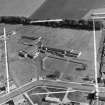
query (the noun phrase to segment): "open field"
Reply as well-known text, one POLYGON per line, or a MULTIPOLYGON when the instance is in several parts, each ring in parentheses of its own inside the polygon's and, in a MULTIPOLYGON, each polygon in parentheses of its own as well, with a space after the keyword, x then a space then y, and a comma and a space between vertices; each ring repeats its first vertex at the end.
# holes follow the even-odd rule
MULTIPOLYGON (((71 60, 70 58, 71 62, 65 62, 65 61, 52 58, 47 58, 44 63, 45 64, 45 68, 43 71, 44 74, 49 75, 47 74, 51 74, 55 71, 59 71, 62 74, 59 79, 70 82, 86 82, 84 83, 88 82, 82 79, 87 76, 89 76, 93 81, 95 77, 94 66, 94 61, 93 38, 93 32, 91 31, 75 30, 67 29, 53 28, 37 26, 32 26, 12 25, 7 25, 5 26, 7 32, 14 31, 16 32, 16 35, 12 36, 11 38, 7 40, 8 46, 9 66, 9 72, 11 76, 14 80, 17 85, 17 86, 21 86, 32 80, 32 78, 36 78, 37 76, 37 70, 41 70, 40 62, 37 58, 35 61, 28 59, 23 59, 18 56, 18 51, 21 50, 25 50, 30 49, 27 51, 35 49, 32 46, 32 48, 22 44, 22 42, 25 42, 32 43, 28 40, 22 40, 21 37, 22 36, 38 37, 41 36, 43 37, 43 44, 50 47, 64 49, 73 49, 78 50, 82 52, 81 56, 77 59, 74 60, 82 63, 87 65, 86 70, 82 71, 79 71, 75 69, 79 67, 81 68, 81 64, 76 63, 72 62, 72 58, 71 60)), ((102 37, 101 31, 97 31, 96 33, 97 45, 97 54, 100 45, 100 41, 102 37)), ((5 74, 5 68, 1 68, 3 67, 2 65, 4 62, 4 57, 2 57, 1 62, 1 66, 0 70, 5 74)), ((35 96, 31 98, 35 98, 37 99, 34 101, 40 100, 37 102, 41 103, 41 98, 43 98, 43 96, 38 96, 38 98, 35 94, 35 96)), ((75 100, 75 94, 70 94, 70 97, 68 98, 75 100)), ((1 25, 0 33, 3 33, 3 26, 1 25)), ((1 43, 2 43, 1 49, 3 49, 4 50, 2 41, 1 43)), ((52 96, 58 96, 57 94, 53 94, 52 96)), ((83 102, 85 101, 84 98, 85 97, 82 97, 83 102)), ((85 94, 84 92, 81 96, 84 96, 85 94)), ((81 100, 79 97, 78 100, 81 100)), ((75 88, 78 89, 78 87, 75 88)))
MULTIPOLYGON (((88 86, 88 84, 93 83, 95 79, 94 60, 93 31, 78 30, 54 28, 39 26, 35 26, 9 25, 5 24, 6 30, 6 32, 16 31, 16 35, 15 35, 11 37, 7 40, 8 47, 8 51, 9 71, 10 79, 13 79, 16 84, 22 88, 21 86, 31 81, 37 77, 38 73, 37 71, 39 71, 40 75, 44 75, 44 77, 54 73, 60 73, 59 77, 56 79, 62 81, 62 84, 58 81, 51 81, 44 83, 46 84, 39 83, 40 85, 44 85, 48 84, 52 85, 54 84, 59 86, 63 86, 67 82, 69 87, 73 86, 73 87, 79 91, 74 92, 57 93, 49 94, 49 96, 59 98, 62 100, 65 97, 70 100, 87 103, 90 100, 87 100, 87 92, 80 92, 81 90, 84 91, 93 90, 94 86, 88 86), (28 46, 21 44, 25 42, 27 43, 31 43, 31 41, 21 39, 21 36, 39 37, 40 35, 43 39, 43 44, 49 47, 57 48, 62 49, 68 49, 66 50, 72 49, 76 50, 81 51, 81 56, 76 59, 68 58, 66 59, 70 61, 66 61, 63 59, 61 60, 57 58, 55 60, 54 56, 50 57, 46 57, 48 58, 43 62, 45 67, 42 72, 41 66, 40 57, 34 60, 27 59, 27 58, 23 59, 18 56, 18 51, 22 50, 29 51, 33 50, 35 48, 33 47, 26 47, 28 46), (83 66, 86 65, 86 67, 83 66), (77 63, 80 62, 82 63, 77 63), (69 83, 72 82, 71 84, 69 83), (80 84, 83 83, 85 84, 80 84)), ((33 19, 38 19, 59 18, 68 18, 79 19, 83 17, 86 19, 88 15, 87 13, 92 9, 95 9, 104 7, 104 4, 105 0, 87 0, 65 0, 30 0, 12 0, 8 1, 4 0, 0 0, 0 16, 5 15, 25 16, 29 17, 29 16, 33 19), (32 14, 32 16, 29 15, 32 14)), ((31 91, 29 89, 28 92, 27 92, 35 104, 37 102, 41 105, 49 105, 48 101, 42 103, 42 99, 46 96, 46 94, 40 95, 32 95, 30 94, 38 92, 40 93, 52 91, 61 91, 63 90, 45 87, 44 88, 40 87, 36 88, 31 91)), ((6 74, 4 60, 4 48, 3 41, 0 41, 0 53, 2 53, 0 56, 0 79, 6 80, 6 74)), ((96 33, 97 55, 100 57, 98 54, 99 49, 103 35, 101 31, 97 31, 96 33)), ((5 97, 6 98, 14 96, 18 94, 24 93, 25 88, 23 89, 19 91, 18 90, 9 96, 5 97)), ((3 25, 0 24, 0 35, 3 34, 3 25)), ((28 85, 26 88, 31 87, 36 85, 37 87, 37 82, 40 82, 35 80, 35 84, 28 85)), ((97 67, 99 71, 99 57, 98 59, 97 67)))
MULTIPOLYGON (((94 57, 93 51, 94 53, 93 46, 93 32, 91 31, 74 30, 68 29, 52 28, 36 26, 23 26, 15 25, 9 26, 11 25, 6 25, 6 28, 7 32, 10 31, 15 30, 17 34, 7 41, 8 43, 9 59, 10 69, 10 73, 13 77, 16 82, 19 86, 24 84, 28 82, 33 78, 35 78, 37 74, 36 71, 40 69, 40 64, 38 60, 34 61, 27 59, 20 59, 18 56, 18 51, 22 49, 30 49, 30 47, 25 46, 27 45, 22 45, 21 42, 21 36, 32 36, 36 37, 41 36, 44 38, 43 44, 48 46, 51 47, 55 48, 68 49, 73 49, 78 50, 82 52, 81 56, 78 58, 78 62, 82 62, 82 63, 87 65, 86 70, 82 71, 79 71, 75 69, 77 68, 81 68, 81 64, 79 64, 71 62, 66 62, 64 61, 51 58, 46 59, 44 63, 46 68, 44 71, 45 74, 53 73, 55 71, 60 71, 58 72, 65 74, 59 79, 69 78, 69 81, 82 82, 87 82, 82 79, 88 76, 90 79, 94 80, 94 57)), ((97 52, 98 50, 101 38, 101 31, 97 31, 99 32, 96 32, 97 44, 97 52)), ((3 70, 1 66, 1 71, 5 70, 4 69, 3 70)), ((2 29, 0 33, 3 33, 2 29)))
POLYGON ((45 0, 0 0, 0 16, 29 16, 38 9, 45 0))
MULTIPOLYGON (((42 92, 47 89, 45 89, 46 88, 47 87, 53 87, 58 89, 54 89, 53 90, 55 91, 61 91, 69 88, 70 90, 71 91, 72 91, 71 88, 73 88, 73 91, 75 90, 88 93, 93 92, 91 91, 95 90, 94 86, 92 85, 86 85, 88 84, 85 85, 73 83, 64 82, 60 81, 48 80, 40 80, 38 81, 34 81, 24 85, 24 86, 21 87, 16 89, 16 90, 13 91, 8 94, 7 94, 2 97, 0 97, 0 104, 5 102, 13 98, 14 97, 15 97, 23 93, 28 92, 31 90, 33 90, 34 93, 34 87, 42 87, 40 86, 44 87, 44 88, 43 90, 42 88, 35 89, 39 91, 37 92, 42 92), (61 88, 59 89, 57 88, 61 88)), ((52 89, 47 88, 49 91, 53 91, 52 90, 52 89)), ((39 93, 42 94, 46 94, 44 93, 39 93)))
POLYGON ((67 1, 63 0, 46 0, 39 9, 32 14, 31 18, 34 19, 45 19, 52 18, 50 19, 55 18, 74 18, 79 19, 86 15, 88 11, 89 12, 92 9, 104 8, 104 4, 105 0, 99 0, 101 1, 97 0, 77 0, 79 1, 75 0, 65 0, 67 1))
POLYGON ((41 86, 43 87, 38 87, 34 88, 28 92, 27 93, 33 102, 33 103, 37 103, 41 105, 45 104, 43 103, 45 102, 49 103, 48 105, 50 105, 51 102, 52 103, 56 102, 54 100, 52 101, 49 100, 49 101, 43 101, 46 100, 46 97, 50 97, 58 99, 62 102, 68 101, 69 103, 71 99, 72 101, 76 102, 80 102, 89 103, 89 100, 87 98, 87 93, 83 92, 75 91, 73 92, 72 88, 71 91, 68 92, 69 88, 68 90, 62 88, 62 89, 57 88, 59 87, 54 87, 46 86, 48 87, 44 86, 46 87, 41 86), (42 91, 43 94, 37 94, 35 93, 40 93, 42 91), (45 94, 48 92, 50 92, 49 94, 45 94), (52 92, 56 92, 54 93, 50 93, 52 92))

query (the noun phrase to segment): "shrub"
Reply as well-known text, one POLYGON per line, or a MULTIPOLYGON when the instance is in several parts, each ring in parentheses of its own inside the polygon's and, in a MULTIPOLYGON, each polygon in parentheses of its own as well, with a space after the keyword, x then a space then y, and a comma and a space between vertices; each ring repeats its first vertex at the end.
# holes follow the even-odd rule
POLYGON ((58 71, 54 71, 54 73, 48 75, 45 77, 52 79, 56 79, 60 77, 60 72, 58 71))

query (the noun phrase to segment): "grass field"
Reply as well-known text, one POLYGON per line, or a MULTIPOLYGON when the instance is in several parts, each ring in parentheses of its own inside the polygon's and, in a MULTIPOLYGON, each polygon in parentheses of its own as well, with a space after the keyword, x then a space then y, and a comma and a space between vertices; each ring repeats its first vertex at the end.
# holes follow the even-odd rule
MULTIPOLYGON (((20 42, 29 42, 30 44, 30 41, 24 40, 21 39, 21 36, 28 36, 37 37, 42 36, 44 40, 43 41, 44 45, 46 45, 50 47, 64 49, 71 49, 78 50, 82 52, 81 56, 77 59, 75 59, 75 61, 82 62, 82 64, 86 64, 86 70, 82 71, 78 71, 77 68, 81 68, 83 66, 82 65, 78 63, 72 62, 72 58, 70 62, 68 62, 52 58, 47 58, 44 63, 45 64, 45 68, 43 72, 43 74, 47 75, 57 71, 61 73, 59 80, 60 79, 64 81, 75 82, 90 82, 88 83, 92 82, 88 80, 87 81, 82 79, 86 77, 87 77, 91 80, 95 79, 94 61, 93 36, 93 31, 78 30, 66 29, 55 28, 36 26, 32 26, 12 25, 5 25, 6 29, 7 32, 16 31, 16 35, 7 40, 8 48, 9 74, 11 79, 12 77, 13 79, 18 86, 21 86, 31 81, 32 79, 37 77, 37 72, 41 70, 40 61, 37 59, 33 61, 29 59, 21 59, 18 55, 18 51, 21 50, 32 50, 35 48, 31 48, 24 45, 20 42)), ((88 13, 91 9, 95 9, 104 7, 104 2, 105 0, 77 0, 46 0, 32 0, 28 1, 24 0, 17 0, 13 1, 13 0, 8 1, 4 0, 0 0, 0 16, 5 15, 26 16, 30 16, 30 14, 32 14, 31 18, 34 19, 38 19, 59 18, 70 18, 79 19, 83 17, 87 18, 88 13)), ((4 59, 4 46, 2 41, 0 41, 0 45, 1 53, 3 50, 3 53, 0 62, 0 79, 6 79, 6 75, 4 59)), ((68 97, 70 100, 87 102, 85 93, 77 92, 75 93, 70 93, 69 92, 68 97)), ((102 39, 102 35, 101 31, 97 31, 96 34, 97 54, 98 56, 98 52, 101 42, 100 42, 102 39)), ((46 96, 45 95, 41 95, 37 96, 35 95, 31 97, 34 102, 38 102, 41 105, 42 103, 42 98, 46 96)), ((46 92, 46 88, 42 89, 40 88, 35 91, 34 89, 32 92, 46 92)), ((3 34, 3 25, 0 25, 0 35, 3 34)), ((52 94, 52 96, 60 97, 60 94, 52 94)), ((97 65, 99 71, 99 61, 97 65)), ((44 104, 48 104, 50 103, 46 103, 44 104)))
MULTIPOLYGON (((45 87, 47 86, 43 87, 38 87, 34 88, 28 92, 27 93, 34 103, 40 103, 40 105, 43 105, 44 101, 42 101, 43 98, 48 99, 44 97, 49 97, 56 98, 63 102, 70 102, 70 99, 72 101, 84 103, 89 103, 89 100, 87 98, 88 94, 84 92, 74 91, 73 93, 71 89, 71 92, 69 92, 65 89, 60 89, 57 87, 53 87, 53 88, 49 86, 45 87), (53 93, 45 94, 47 92, 62 92, 60 93, 53 93), (40 94, 36 95, 36 93, 44 93, 42 94, 40 94)), ((46 101, 46 102, 50 103, 53 102, 51 103, 56 102, 54 100, 52 101, 46 101)))
POLYGON ((10 15, 15 16, 30 16, 34 11, 35 13, 36 9, 38 9, 45 0, 0 0, 0 16, 12 16, 10 15))
POLYGON ((79 19, 85 16, 87 13, 88 12, 92 9, 104 8, 104 4, 105 0, 99 0, 101 1, 97 0, 65 0, 67 1, 63 0, 46 0, 39 9, 32 14, 31 18, 34 19, 45 19, 52 18, 50 19, 55 18, 71 18, 75 19, 73 18, 79 19))
MULTIPOLYGON (((94 67, 93 40, 93 33, 94 32, 90 31, 74 30, 68 29, 52 28, 36 26, 32 26, 6 25, 6 28, 7 32, 10 31, 15 30, 17 34, 10 39, 7 40, 8 44, 9 59, 10 69, 10 73, 13 77, 15 81, 16 81, 18 85, 22 85, 30 81, 31 79, 36 77, 37 73, 36 74, 37 69, 40 69, 40 63, 31 61, 32 60, 26 59, 20 59, 17 54, 19 53, 17 53, 20 49, 24 49, 29 48, 20 43, 21 37, 22 35, 29 36, 35 36, 33 37, 42 36, 44 39, 44 44, 45 44, 50 47, 52 47, 64 49, 71 49, 80 50, 82 53, 78 60, 79 62, 79 60, 85 64, 87 64, 87 67, 85 71, 80 71, 80 72, 75 70, 77 66, 78 67, 82 67, 80 66, 82 65, 71 62, 66 62, 58 60, 52 58, 48 58, 45 62, 46 68, 45 73, 56 71, 56 70, 61 72, 68 76, 68 77, 72 79, 69 81, 82 82, 84 81, 80 78, 83 78, 87 76, 90 78, 94 79, 94 67)), ((97 48, 98 50, 99 46, 101 38, 101 32, 97 31, 99 32, 96 32, 97 42, 97 48)), ((4 72, 5 71, 3 67, 2 69, 2 63, 1 66, 0 71, 4 72)), ((2 29, 1 31, 0 29, 0 33, 3 33, 2 29)), ((3 62, 3 58, 2 61, 0 62, 3 62)), ((62 78, 64 76, 63 74, 62 78)))

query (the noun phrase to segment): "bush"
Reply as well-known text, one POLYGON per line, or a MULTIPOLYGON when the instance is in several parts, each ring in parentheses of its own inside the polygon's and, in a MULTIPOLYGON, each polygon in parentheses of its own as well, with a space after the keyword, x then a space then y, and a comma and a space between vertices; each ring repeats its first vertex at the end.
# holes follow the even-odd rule
POLYGON ((95 100, 96 96, 96 93, 89 93, 87 97, 88 100, 95 100))
POLYGON ((54 73, 52 74, 47 75, 46 77, 52 79, 58 79, 60 76, 60 72, 58 71, 54 71, 54 73))
POLYGON ((5 104, 11 105, 15 105, 13 101, 14 100, 11 100, 9 101, 5 104))
POLYGON ((1 16, 2 23, 15 24, 19 24, 20 22, 20 18, 19 17, 7 16, 3 16, 2 18, 1 16))
POLYGON ((29 24, 30 23, 30 19, 28 18, 15 16, 1 16, 0 19, 0 23, 14 24, 29 24))

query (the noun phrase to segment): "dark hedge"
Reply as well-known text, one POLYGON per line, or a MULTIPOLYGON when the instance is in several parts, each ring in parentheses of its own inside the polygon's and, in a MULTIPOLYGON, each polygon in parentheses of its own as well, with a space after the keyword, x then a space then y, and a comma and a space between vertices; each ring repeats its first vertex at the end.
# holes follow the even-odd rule
MULTIPOLYGON (((0 23, 9 24, 16 24, 31 25, 37 25, 50 27, 57 28, 69 28, 73 29, 86 30, 90 31, 93 30, 93 20, 82 20, 84 19, 78 20, 62 19, 62 21, 47 21, 47 20, 43 22, 37 22, 37 20, 32 20, 28 18, 24 17, 20 17, 16 16, 18 17, 14 16, 1 16, 0 19, 0 23), (32 22, 33 21, 35 22, 32 22)), ((96 21, 94 21, 95 23, 95 30, 101 30, 99 29, 103 28, 103 26, 102 22, 94 20, 96 21)))
MULTIPOLYGON (((68 28, 75 29, 86 30, 90 31, 93 30, 93 20, 72 20, 62 19, 62 21, 56 22, 52 21, 52 22, 45 21, 47 22, 38 22, 36 21, 30 24, 35 25, 46 26, 56 28, 68 28)), ((94 21, 95 23, 95 30, 101 30, 99 29, 103 28, 103 26, 102 22, 94 20, 96 21, 94 21)))
POLYGON ((0 23, 13 24, 29 24, 30 20, 30 19, 25 17, 21 17, 9 16, 1 16, 0 19, 0 23))

